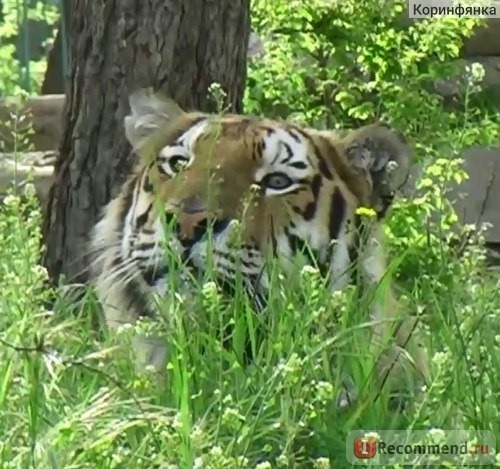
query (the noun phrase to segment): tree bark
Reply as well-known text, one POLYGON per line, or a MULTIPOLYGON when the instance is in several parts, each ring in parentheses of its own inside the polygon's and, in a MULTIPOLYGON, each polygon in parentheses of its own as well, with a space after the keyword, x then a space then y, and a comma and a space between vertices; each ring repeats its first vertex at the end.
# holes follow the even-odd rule
POLYGON ((47 61, 47 67, 42 84, 40 93, 41 95, 56 94, 64 94, 64 69, 63 60, 66 58, 63 56, 62 49, 63 35, 60 21, 53 45, 49 53, 47 61))
POLYGON ((52 48, 49 53, 47 60, 47 68, 41 88, 40 94, 44 95, 51 94, 64 94, 66 79, 66 70, 68 59, 65 48, 68 44, 69 40, 68 29, 71 23, 72 13, 72 8, 73 0, 63 0, 60 2, 61 10, 61 16, 58 23, 56 36, 52 48))
POLYGON ((150 86, 163 89, 185 109, 212 110, 207 88, 214 82, 220 83, 227 94, 231 111, 241 112, 246 74, 246 55, 250 25, 249 0, 117 0, 111 1, 75 0, 72 6, 72 17, 68 27, 70 62, 66 93, 65 126, 60 145, 60 154, 55 166, 55 179, 49 195, 44 229, 46 249, 44 263, 53 281, 63 274, 68 282, 77 283, 86 281, 85 254, 90 227, 95 223, 100 210, 110 199, 119 185, 123 182, 132 163, 130 148, 124 137, 123 120, 128 111, 128 95, 136 89, 150 86))

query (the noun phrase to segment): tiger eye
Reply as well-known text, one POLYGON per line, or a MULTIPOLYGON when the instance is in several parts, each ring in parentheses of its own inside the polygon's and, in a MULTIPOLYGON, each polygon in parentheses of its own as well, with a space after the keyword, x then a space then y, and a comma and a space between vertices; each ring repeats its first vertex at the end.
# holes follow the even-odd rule
POLYGON ((267 174, 261 181, 261 186, 264 187, 275 190, 282 190, 292 185, 294 181, 287 175, 283 173, 277 172, 267 174))

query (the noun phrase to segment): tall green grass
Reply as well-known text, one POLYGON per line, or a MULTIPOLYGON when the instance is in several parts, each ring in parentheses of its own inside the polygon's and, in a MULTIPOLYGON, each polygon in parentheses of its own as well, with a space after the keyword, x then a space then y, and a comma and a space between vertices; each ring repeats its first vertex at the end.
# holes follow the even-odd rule
MULTIPOLYGON (((51 313, 44 308, 59 295, 46 286, 46 272, 38 266, 41 213, 32 192, 25 199, 9 194, 0 210, 0 244, 3 254, 0 278, 0 468, 126 468, 348 467, 345 457, 345 437, 352 429, 425 429, 433 427, 491 430, 499 436, 500 329, 499 275, 485 268, 481 247, 473 243, 459 259, 440 237, 429 236, 425 247, 413 242, 413 248, 393 245, 394 275, 399 278, 399 289, 406 309, 423 313, 432 360, 432 380, 419 400, 413 400, 402 413, 389 412, 387 391, 375 403, 369 377, 375 360, 368 352, 368 325, 364 320, 366 306, 353 287, 341 294, 328 294, 316 269, 306 268, 289 277, 276 276, 263 339, 257 345, 255 363, 242 367, 242 333, 258 325, 243 294, 233 299, 224 298, 209 277, 192 300, 170 302, 168 313, 170 359, 166 376, 135 372, 127 328, 117 338, 91 328, 91 317, 100 310, 90 290, 76 306, 59 299, 51 313), (349 373, 360 387, 359 398, 350 409, 339 409, 335 404, 342 372, 349 373), (234 325, 234 347, 223 347, 219 334, 228 323, 234 325), (332 356, 337 356, 336 367, 332 366, 332 356)), ((398 234, 399 218, 412 212, 410 201, 397 208, 391 225, 393 236, 398 234)))

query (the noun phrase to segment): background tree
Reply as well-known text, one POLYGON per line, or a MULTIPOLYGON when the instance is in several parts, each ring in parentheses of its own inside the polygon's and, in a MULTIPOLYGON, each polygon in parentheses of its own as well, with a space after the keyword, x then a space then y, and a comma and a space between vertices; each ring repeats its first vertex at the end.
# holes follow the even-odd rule
POLYGON ((124 137, 123 119, 128 111, 128 95, 135 89, 147 86, 161 88, 173 97, 182 107, 211 110, 211 101, 208 95, 209 86, 214 82, 220 83, 227 94, 230 111, 241 111, 246 74, 246 56, 250 24, 249 0, 118 0, 114 2, 98 2, 94 0, 75 0, 68 29, 70 62, 66 91, 65 126, 60 147, 60 155, 55 166, 55 180, 49 196, 44 230, 46 249, 44 262, 53 280, 63 273, 70 282, 84 281, 84 252, 90 228, 97 218, 100 208, 111 198, 113 191, 123 180, 131 165, 129 146, 124 137))
POLYGON ((61 15, 57 27, 57 31, 54 42, 47 58, 47 67, 41 87, 41 94, 64 94, 66 67, 68 59, 65 48, 68 42, 68 26, 71 24, 73 0, 60 0, 61 15))

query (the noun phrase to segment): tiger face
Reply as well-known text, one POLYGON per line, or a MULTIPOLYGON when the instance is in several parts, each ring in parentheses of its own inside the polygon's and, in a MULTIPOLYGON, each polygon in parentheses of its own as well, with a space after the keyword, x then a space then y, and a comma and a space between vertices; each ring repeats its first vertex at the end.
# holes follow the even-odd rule
MULTIPOLYGON (((203 274, 210 256, 214 274, 224 282, 231 282, 238 270, 257 312, 265 310, 268 284, 265 266, 267 258, 277 259, 286 273, 297 257, 307 251, 304 262, 317 265, 326 277, 332 290, 343 289, 348 284, 350 264, 358 258, 369 283, 378 282, 385 270, 382 248, 377 238, 377 227, 391 204, 394 192, 406 179, 410 162, 410 150, 404 138, 395 131, 379 125, 367 126, 341 134, 331 131, 319 131, 286 123, 237 115, 218 115, 184 112, 175 103, 148 90, 141 90, 130 97, 131 114, 125 118, 126 135, 138 157, 137 169, 123 187, 121 194, 108 205, 93 232, 92 249, 99 254, 94 280, 108 323, 112 328, 156 313, 152 296, 165 293, 171 273, 165 255, 165 247, 175 252, 191 272, 203 274), (368 231, 372 234, 362 243, 357 229, 360 220, 355 211, 360 207, 371 207, 377 214, 368 231)), ((145 362, 162 368, 166 352, 162 349, 161 358, 148 357, 145 362)), ((385 313, 375 311, 374 316, 381 318, 385 313)), ((385 332, 381 326, 377 334, 385 332)))

